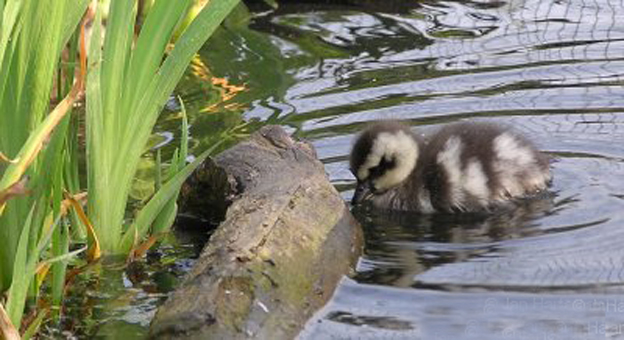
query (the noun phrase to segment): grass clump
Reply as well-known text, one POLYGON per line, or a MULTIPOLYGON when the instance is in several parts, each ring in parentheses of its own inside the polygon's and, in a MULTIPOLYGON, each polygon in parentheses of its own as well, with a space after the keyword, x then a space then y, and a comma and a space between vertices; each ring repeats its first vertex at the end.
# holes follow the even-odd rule
MULTIPOLYGON (((127 215, 128 196, 137 167, 160 111, 194 55, 239 0, 210 0, 188 24, 188 14, 196 3, 191 0, 122 1, 92 2, 85 0, 58 0, 50 1, 0 0, 0 238, 3 242, 0 252, 0 337, 11 337, 20 326, 27 301, 36 302, 42 283, 48 280, 54 305, 61 305, 67 260, 84 250, 82 237, 88 236, 89 256, 94 259, 102 255, 128 255, 153 243, 155 235, 168 231, 177 210, 175 202, 182 182, 207 155, 207 150, 187 165, 186 134, 179 150, 175 152, 157 192, 136 214, 127 215), (71 116, 72 108, 83 98, 86 105, 85 155, 77 143, 82 120, 71 116), (149 8, 139 32, 135 34, 139 9, 149 8), (80 185, 80 171, 88 173, 86 187, 80 185), (90 38, 87 46, 85 30, 80 21, 90 25, 90 38), (85 194, 77 194, 86 188, 87 210, 82 209, 85 194), (82 168, 79 159, 85 159, 86 171, 82 168), (175 34, 176 45, 169 45, 175 34)), ((23 334, 32 335, 46 311, 42 310, 30 327, 23 334)))

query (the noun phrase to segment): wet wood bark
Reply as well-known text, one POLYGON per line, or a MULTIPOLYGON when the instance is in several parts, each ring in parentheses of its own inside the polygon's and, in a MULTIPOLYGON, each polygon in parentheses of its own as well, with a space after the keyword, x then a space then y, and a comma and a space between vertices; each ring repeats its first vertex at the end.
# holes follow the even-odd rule
POLYGON ((214 163, 208 162, 202 166, 183 190, 181 205, 210 219, 225 214, 225 219, 216 230, 188 277, 159 309, 152 323, 150 338, 217 339, 290 339, 296 336, 308 318, 329 299, 340 279, 350 270, 360 252, 362 241, 361 231, 344 202, 326 177, 323 166, 318 160, 310 144, 293 141, 281 127, 266 126, 248 140, 217 156, 214 163))

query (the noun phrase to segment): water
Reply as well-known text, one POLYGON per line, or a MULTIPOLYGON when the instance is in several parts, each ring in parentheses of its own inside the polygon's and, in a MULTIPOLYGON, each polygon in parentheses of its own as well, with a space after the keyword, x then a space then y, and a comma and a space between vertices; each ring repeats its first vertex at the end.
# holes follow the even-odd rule
POLYGON ((213 69, 218 74, 247 84, 250 101, 243 113, 244 119, 284 125, 292 132, 313 142, 332 181, 349 200, 355 182, 346 162, 353 137, 369 121, 387 118, 399 119, 418 129, 433 129, 445 123, 464 119, 485 120, 509 124, 524 133, 554 158, 552 196, 530 202, 515 211, 479 219, 358 213, 365 230, 366 248, 354 277, 344 280, 331 302, 310 321, 300 339, 567 339, 624 338, 624 148, 624 28, 624 2, 601 0, 533 1, 461 1, 396 2, 385 5, 340 6, 282 5, 279 10, 255 17, 241 35, 231 29, 231 48, 237 58, 231 66, 213 69))
MULTIPOLYGON (((166 299, 169 292, 173 291, 186 272, 190 271, 201 250, 203 243, 209 238, 207 233, 185 229, 174 232, 168 235, 157 248, 151 249, 147 256, 127 265, 124 259, 107 259, 88 266, 75 266, 67 283, 67 289, 60 320, 50 320, 40 328, 38 338, 45 339, 141 339, 147 336, 150 323, 157 309, 166 299)), ((192 220, 184 224, 190 226, 192 220)))
MULTIPOLYGON (((422 131, 463 119, 495 121, 515 126, 554 158, 551 196, 528 202, 516 210, 479 219, 448 216, 385 215, 358 212, 366 234, 366 248, 353 278, 345 278, 330 303, 315 315, 299 338, 303 339, 585 339, 624 338, 624 50, 624 0, 476 1, 361 1, 359 6, 292 4, 285 0, 275 12, 257 4, 252 16, 240 7, 201 52, 201 64, 177 90, 189 108, 193 146, 199 150, 218 138, 216 131, 228 130, 231 142, 264 124, 281 124, 296 136, 313 141, 332 181, 346 200, 353 194, 354 180, 346 164, 351 141, 367 122, 394 117, 422 131)), ((178 122, 164 119, 159 128, 177 135, 178 122)))

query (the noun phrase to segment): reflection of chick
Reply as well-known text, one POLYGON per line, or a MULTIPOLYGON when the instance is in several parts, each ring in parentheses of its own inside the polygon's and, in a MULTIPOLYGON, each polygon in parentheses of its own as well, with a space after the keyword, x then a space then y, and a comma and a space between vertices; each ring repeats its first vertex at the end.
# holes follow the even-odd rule
POLYGON ((547 157, 539 152, 531 142, 509 129, 487 123, 460 123, 448 125, 436 133, 426 142, 411 132, 409 128, 397 122, 388 121, 378 123, 364 131, 357 139, 352 150, 350 162, 351 169, 357 179, 357 186, 352 203, 370 201, 375 208, 427 213, 438 212, 464 212, 483 211, 506 202, 511 199, 536 193, 546 188, 551 177, 547 157))

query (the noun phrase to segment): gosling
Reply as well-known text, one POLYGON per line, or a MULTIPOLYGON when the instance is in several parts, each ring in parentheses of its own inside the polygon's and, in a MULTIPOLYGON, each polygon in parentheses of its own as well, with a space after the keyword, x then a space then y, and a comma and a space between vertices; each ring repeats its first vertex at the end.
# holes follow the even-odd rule
POLYGON ((509 204, 515 199, 536 194, 546 189, 551 179, 549 159, 536 148, 529 140, 508 128, 488 123, 465 122, 447 125, 425 141, 405 126, 395 121, 387 121, 374 124, 357 137, 350 156, 350 167, 357 180, 357 186, 352 201, 354 205, 369 201, 377 209, 432 213, 438 212, 449 213, 490 211, 497 207, 509 204))

